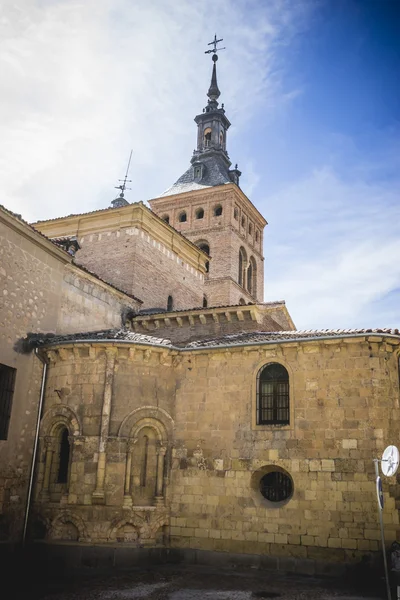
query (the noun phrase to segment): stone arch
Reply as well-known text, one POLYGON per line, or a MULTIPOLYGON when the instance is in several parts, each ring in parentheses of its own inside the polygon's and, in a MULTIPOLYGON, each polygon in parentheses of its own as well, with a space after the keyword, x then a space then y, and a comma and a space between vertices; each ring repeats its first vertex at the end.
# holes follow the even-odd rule
POLYGON ((74 526, 77 532, 77 537, 76 541, 90 541, 90 538, 88 536, 86 526, 82 518, 78 515, 71 512, 67 510, 56 516, 52 521, 49 533, 49 537, 52 539, 61 539, 62 533, 64 526, 70 524, 74 526))
POLYGON ((125 417, 120 426, 118 433, 118 437, 125 437, 123 438, 134 437, 134 432, 138 433, 144 426, 152 426, 159 432, 160 440, 163 444, 172 438, 174 427, 174 422, 171 416, 164 409, 149 405, 134 410, 125 417))
MULTIPOLYGON (((210 245, 208 241, 204 239, 201 239, 197 241, 196 240, 195 244, 198 248, 210 256, 210 245)), ((207 273, 209 272, 209 268, 210 264, 208 260, 205 264, 207 273)))
POLYGON ((118 533, 122 528, 128 525, 135 529, 137 532, 137 538, 139 541, 140 535, 140 530, 144 522, 143 518, 142 518, 137 515, 130 518, 118 518, 113 521, 108 532, 108 536, 107 537, 108 541, 113 542, 117 541, 118 533))
POLYGON ((154 537, 155 538, 158 531, 162 528, 169 525, 168 520, 168 518, 164 515, 159 516, 161 517, 156 518, 152 524, 151 523, 150 530, 153 538, 154 537))
POLYGON ((165 474, 169 467, 170 461, 168 449, 171 444, 173 434, 174 422, 166 411, 157 407, 148 406, 136 409, 129 414, 120 425, 118 436, 127 440, 127 451, 125 477, 125 490, 124 501, 127 505, 146 506, 152 506, 156 503, 164 502, 165 474))
POLYGON ((29 529, 29 535, 30 539, 35 540, 44 540, 48 537, 51 526, 50 520, 42 515, 35 514, 30 522, 29 529))
POLYGON ((40 435, 42 436, 46 435, 53 436, 58 428, 63 425, 69 430, 70 435, 75 436, 80 436, 82 431, 81 424, 75 412, 67 405, 56 405, 47 410, 42 419, 40 431, 40 435))

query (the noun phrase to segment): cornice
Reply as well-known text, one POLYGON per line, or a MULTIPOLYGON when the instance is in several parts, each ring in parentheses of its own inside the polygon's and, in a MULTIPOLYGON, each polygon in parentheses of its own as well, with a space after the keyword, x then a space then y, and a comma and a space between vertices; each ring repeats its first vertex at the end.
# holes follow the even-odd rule
POLYGON ((53 243, 51 240, 28 224, 26 224, 15 217, 7 211, 0 209, 0 221, 24 237, 50 254, 55 258, 59 260, 64 264, 72 262, 72 257, 66 252, 53 243))
POLYGON ((236 184, 232 183, 228 183, 223 185, 210 187, 206 187, 203 189, 190 191, 158 198, 154 198, 149 201, 150 206, 154 205, 160 212, 164 206, 169 206, 179 202, 179 206, 189 200, 193 203, 193 199, 201 198, 210 194, 216 194, 217 192, 226 194, 233 193, 245 204, 246 208, 260 227, 264 227, 268 224, 266 220, 250 200, 236 184))

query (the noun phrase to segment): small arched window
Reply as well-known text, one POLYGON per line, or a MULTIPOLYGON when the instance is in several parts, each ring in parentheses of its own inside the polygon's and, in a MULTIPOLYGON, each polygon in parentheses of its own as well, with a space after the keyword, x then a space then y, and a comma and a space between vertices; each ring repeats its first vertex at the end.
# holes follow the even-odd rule
POLYGON ((181 222, 186 222, 187 220, 187 215, 185 211, 183 211, 179 214, 178 221, 181 222))
POLYGON ((241 225, 244 229, 245 225, 245 218, 243 215, 241 221, 241 225))
POLYGON ((237 220, 238 220, 239 216, 239 212, 237 207, 235 207, 234 210, 234 219, 237 220))
POLYGON ((255 295, 257 290, 257 269, 256 262, 253 256, 251 256, 249 262, 247 269, 247 290, 248 290, 250 294, 255 295))
POLYGON ((206 296, 204 294, 203 299, 203 307, 206 308, 208 307, 208 301, 206 296))
POLYGON ((257 424, 273 424, 282 425, 289 424, 290 411, 289 413, 289 376, 287 370, 283 365, 276 363, 270 363, 260 369, 257 378, 257 424))
POLYGON ((204 209, 202 208, 198 208, 195 213, 196 219, 203 219, 204 217, 204 209))
POLYGON ((257 229, 255 236, 256 242, 260 241, 259 240, 259 233, 257 229))
POLYGON ((64 427, 60 433, 59 456, 58 468, 57 473, 57 483, 67 483, 68 479, 70 456, 70 451, 69 434, 68 429, 64 427))
POLYGON ((149 443, 149 439, 147 435, 143 435, 143 445, 142 460, 140 478, 140 483, 141 487, 146 487, 147 482, 148 460, 149 443))
POLYGON ((251 295, 253 292, 253 266, 251 262, 250 262, 248 267, 247 270, 247 289, 251 295))
POLYGON ((223 210, 221 205, 217 205, 214 209, 214 216, 221 216, 223 211, 223 210))
POLYGON ((169 311, 169 312, 173 310, 173 297, 170 295, 169 294, 167 301, 167 311, 169 311))
MULTIPOLYGON (((197 247, 208 255, 210 255, 210 247, 207 241, 199 241, 195 243, 197 247)), ((205 267, 206 265, 206 271, 208 274, 209 270, 209 261, 207 261, 205 267)))
POLYGON ((238 279, 238 283, 243 287, 245 287, 245 278, 247 263, 247 255, 245 250, 242 246, 239 250, 238 279))
POLYGON ((212 132, 211 128, 207 128, 204 132, 204 145, 206 148, 210 146, 211 144, 211 138, 212 132))
POLYGON ((170 221, 169 215, 164 215, 162 218, 162 220, 166 222, 168 225, 170 221))
POLYGON ((245 305, 246 303, 243 297, 242 296, 239 300, 239 305, 245 305))
POLYGON ((253 228, 251 223, 249 223, 248 230, 249 235, 252 235, 253 232, 253 228))

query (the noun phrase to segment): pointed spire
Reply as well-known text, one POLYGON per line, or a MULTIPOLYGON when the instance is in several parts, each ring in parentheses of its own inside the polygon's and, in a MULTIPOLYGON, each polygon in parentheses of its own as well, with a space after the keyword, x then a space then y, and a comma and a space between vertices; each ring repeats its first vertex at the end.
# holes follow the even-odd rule
POLYGON ((205 51, 206 54, 212 54, 213 66, 211 82, 209 89, 207 94, 209 98, 208 104, 208 108, 204 109, 207 111, 217 109, 218 105, 218 99, 220 95, 220 91, 218 87, 217 81, 216 64, 218 57, 217 52, 226 48, 217 48, 219 42, 223 41, 223 39, 217 39, 216 33, 213 41, 208 44, 208 46, 212 46, 212 49, 205 51))
POLYGON ((213 66, 211 82, 207 95, 210 99, 209 102, 216 102, 218 99, 220 95, 220 91, 218 87, 217 81, 216 62, 218 60, 218 56, 215 54, 211 57, 214 62, 213 66))

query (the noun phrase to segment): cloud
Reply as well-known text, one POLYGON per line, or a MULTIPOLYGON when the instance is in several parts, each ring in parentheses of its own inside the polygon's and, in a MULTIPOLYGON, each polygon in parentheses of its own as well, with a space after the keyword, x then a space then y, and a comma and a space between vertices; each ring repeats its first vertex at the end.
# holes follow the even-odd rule
POLYGON ((163 191, 186 169, 196 139, 193 118, 204 107, 212 63, 204 55, 205 44, 215 31, 221 34, 227 47, 219 64, 219 78, 222 96, 230 117, 236 120, 238 131, 261 103, 278 104, 287 92, 283 89, 279 45, 289 40, 304 17, 305 9, 285 0, 265 3, 221 0, 198 3, 182 0, 174 2, 135 0, 88 0, 84 2, 69 0, 18 0, 5 6, 0 24, 0 54, 2 111, 0 125, 3 152, 0 161, 1 202, 31 220, 51 217, 108 206, 115 193, 113 187, 123 175, 129 152, 133 148, 131 201, 145 200, 163 191))
POLYGON ((400 218, 400 207, 398 203, 400 184, 367 183, 359 180, 347 181, 327 167, 313 172, 309 177, 287 187, 267 201, 271 209, 269 216, 270 230, 266 234, 266 293, 267 299, 284 297, 298 328, 339 327, 378 327, 387 326, 398 327, 400 320, 400 311, 398 301, 400 282, 400 236, 397 229, 400 218), (384 311, 379 312, 379 301, 384 300, 384 311), (282 226, 277 224, 283 219, 282 226))

